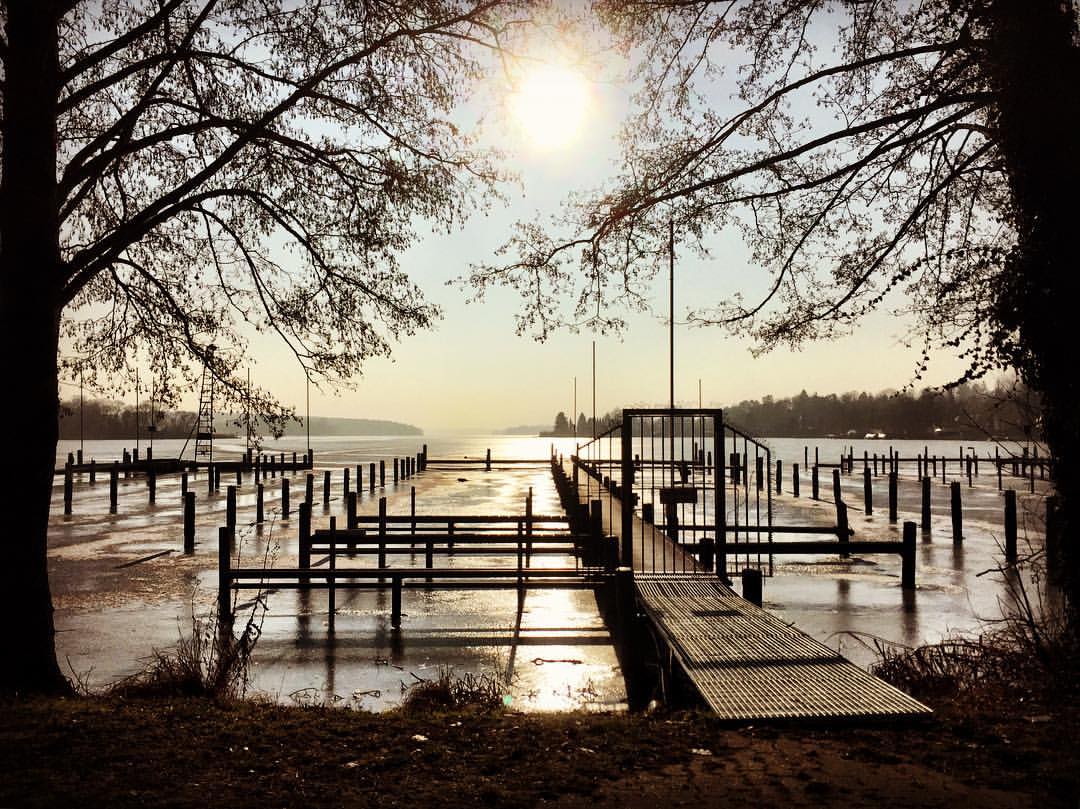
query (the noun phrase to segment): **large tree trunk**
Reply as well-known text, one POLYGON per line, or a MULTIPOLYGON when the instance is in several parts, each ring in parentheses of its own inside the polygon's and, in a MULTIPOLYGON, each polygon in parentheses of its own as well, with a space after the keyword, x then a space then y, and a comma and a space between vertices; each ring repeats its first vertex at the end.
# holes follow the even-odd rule
POLYGON ((998 124, 1015 204, 1012 219, 1019 232, 1019 247, 1008 268, 998 304, 998 320, 1018 337, 1009 346, 1009 357, 1028 384, 1042 395, 1045 436, 1056 460, 1053 478, 1061 508, 1062 574, 1073 619, 1080 618, 1080 549, 1075 534, 1080 521, 1080 405, 1075 343, 1077 239, 1080 222, 1080 140, 1080 51, 1075 43, 1076 18, 1072 3, 1059 0, 996 0, 993 6, 990 47, 992 77, 999 99, 998 124))
POLYGON ((6 451, 1 476, 6 508, 0 535, 3 577, 0 587, 0 603, 6 620, 5 663, 0 669, 0 689, 10 692, 59 691, 69 687, 59 669, 55 655, 53 613, 47 573, 47 533, 58 425, 57 361, 61 273, 56 192, 56 103, 58 82, 56 10, 45 0, 8 0, 7 13, 3 125, 3 173, 0 188, 0 335, 8 369, 7 395, 16 418, 5 426, 12 440, 6 451))

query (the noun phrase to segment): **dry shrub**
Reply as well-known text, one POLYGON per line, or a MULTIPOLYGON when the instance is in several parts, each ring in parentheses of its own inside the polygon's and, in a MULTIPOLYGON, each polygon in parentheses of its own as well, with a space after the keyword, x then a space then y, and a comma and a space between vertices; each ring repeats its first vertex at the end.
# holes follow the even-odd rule
POLYGON ((484 710, 497 710, 501 708, 506 691, 504 678, 497 673, 472 673, 456 674, 451 667, 445 666, 439 669, 438 676, 430 680, 419 679, 414 683, 403 687, 404 693, 401 705, 402 711, 420 713, 449 709, 472 708, 484 710))
POLYGON ((173 649, 165 651, 156 650, 143 670, 113 685, 109 692, 122 697, 201 696, 224 700, 238 699, 244 696, 248 684, 251 655, 261 632, 261 612, 260 618, 250 617, 239 637, 233 635, 231 627, 219 625, 216 614, 203 618, 192 615, 190 635, 182 635, 173 649))

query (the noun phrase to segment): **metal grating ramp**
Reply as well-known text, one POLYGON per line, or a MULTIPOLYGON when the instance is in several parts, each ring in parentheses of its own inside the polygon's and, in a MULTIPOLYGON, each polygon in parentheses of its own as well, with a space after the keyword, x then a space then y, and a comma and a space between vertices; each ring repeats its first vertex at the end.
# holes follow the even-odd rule
POLYGON ((638 573, 635 577, 639 602, 656 630, 664 637, 676 658, 710 708, 721 718, 736 720, 807 719, 920 716, 931 713, 928 707, 850 662, 837 653, 777 617, 743 599, 711 575, 654 575, 638 573))

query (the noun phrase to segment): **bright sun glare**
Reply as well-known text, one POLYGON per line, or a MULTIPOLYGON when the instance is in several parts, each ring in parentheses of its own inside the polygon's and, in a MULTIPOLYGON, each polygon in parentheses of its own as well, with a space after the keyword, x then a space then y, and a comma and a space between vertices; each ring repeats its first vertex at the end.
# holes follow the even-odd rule
POLYGON ((577 136, 582 128, 589 97, 588 85, 581 74, 568 68, 552 65, 539 65, 532 68, 523 76, 511 98, 511 107, 515 118, 529 140, 538 148, 549 150, 565 146, 577 136))

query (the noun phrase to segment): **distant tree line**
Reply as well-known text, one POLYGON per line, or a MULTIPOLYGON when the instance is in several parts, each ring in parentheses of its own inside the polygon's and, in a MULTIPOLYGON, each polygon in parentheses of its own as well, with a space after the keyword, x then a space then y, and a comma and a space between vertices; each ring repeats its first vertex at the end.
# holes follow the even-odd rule
MULTIPOLYGON (((594 420, 583 413, 579 413, 576 432, 573 424, 564 412, 560 411, 556 416, 552 430, 542 432, 540 436, 549 437, 571 437, 576 434, 579 438, 591 437, 594 433, 594 420)), ((595 433, 599 434, 621 423, 622 417, 622 409, 615 409, 595 419, 595 433)))
POLYGON ((78 439, 82 436, 89 439, 114 439, 135 438, 137 431, 139 436, 145 438, 150 435, 151 415, 156 428, 153 433, 156 438, 186 438, 191 432, 195 417, 194 413, 185 411, 163 412, 155 409, 152 415, 149 403, 139 405, 138 414, 135 407, 114 401, 93 399, 85 400, 81 406, 78 399, 61 402, 59 425, 61 439, 78 439))
MULTIPOLYGON (((759 400, 746 400, 724 408, 725 419, 754 435, 774 437, 862 437, 870 433, 882 433, 891 438, 961 438, 975 440, 990 437, 1004 439, 1038 439, 1042 437, 1037 396, 1022 386, 1003 382, 991 388, 982 383, 968 383, 945 391, 925 389, 917 393, 887 391, 871 394, 864 392, 822 395, 803 392, 795 396, 779 398, 766 396, 759 400)), ((573 435, 573 427, 565 413, 559 412, 549 436, 573 435)), ((597 420, 597 434, 621 421, 621 411, 615 409, 597 420)), ((577 436, 592 436, 591 420, 579 414, 577 436)))

